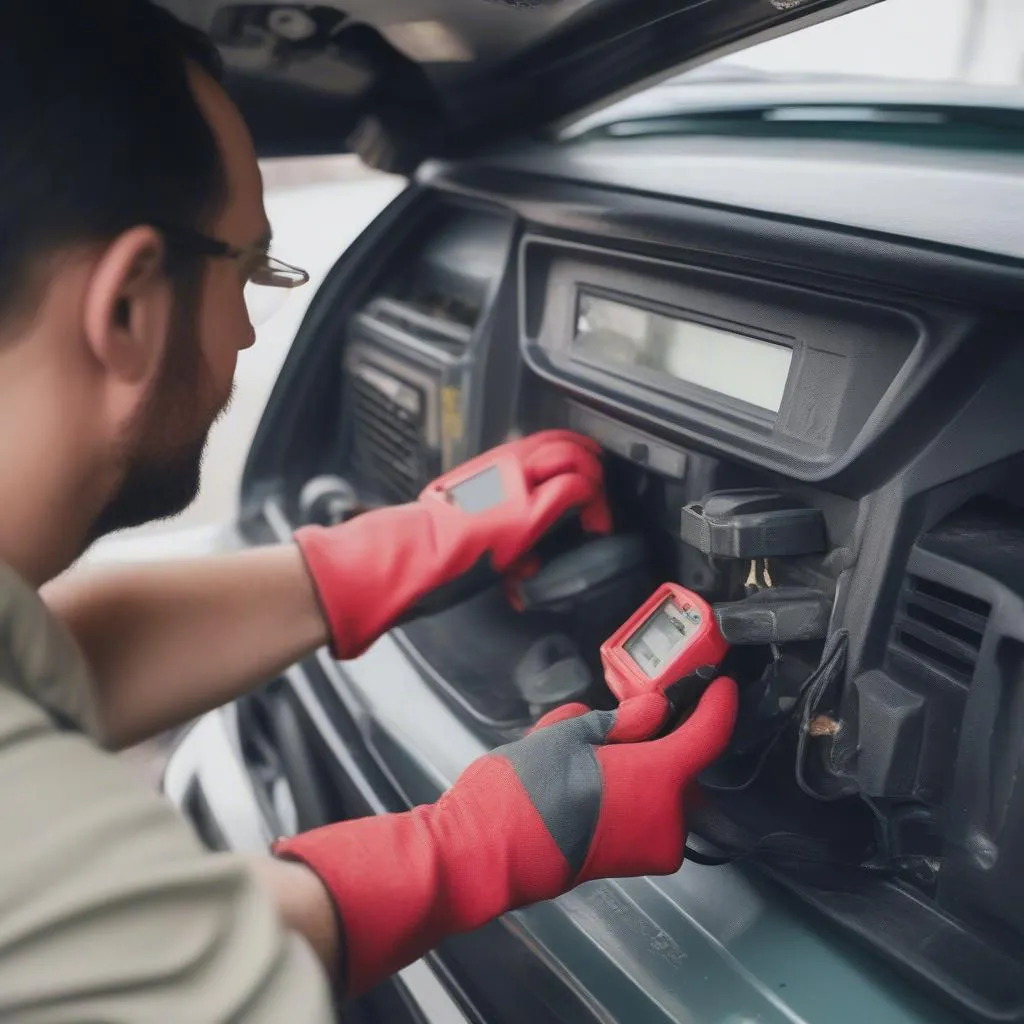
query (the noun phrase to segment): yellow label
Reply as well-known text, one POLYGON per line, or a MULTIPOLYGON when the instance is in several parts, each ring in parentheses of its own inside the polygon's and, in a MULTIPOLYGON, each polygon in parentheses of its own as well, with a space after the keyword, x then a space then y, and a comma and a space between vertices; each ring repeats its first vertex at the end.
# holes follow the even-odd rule
POLYGON ((441 410, 443 447, 445 468, 450 468, 455 462, 455 445, 463 439, 463 424, 461 396, 461 389, 456 386, 444 386, 441 392, 441 410))

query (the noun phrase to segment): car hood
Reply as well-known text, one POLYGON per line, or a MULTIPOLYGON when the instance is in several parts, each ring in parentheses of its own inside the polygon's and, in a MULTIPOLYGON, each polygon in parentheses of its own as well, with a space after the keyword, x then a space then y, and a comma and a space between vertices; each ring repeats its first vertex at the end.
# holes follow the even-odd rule
POLYGON ((318 4, 231 3, 224 0, 159 0, 180 17, 211 33, 224 54, 228 86, 251 126, 261 156, 309 155, 351 151, 379 169, 407 174, 427 158, 470 155, 517 136, 529 135, 584 113, 652 81, 730 50, 878 2, 874 0, 349 0, 318 4))
POLYGON ((820 75, 811 75, 789 79, 762 78, 755 81, 714 82, 686 81, 671 82, 613 104, 574 122, 562 135, 563 139, 576 138, 616 128, 640 127, 646 122, 744 111, 781 118, 814 118, 847 121, 879 119, 887 116, 910 123, 925 123, 942 113, 1001 112, 1015 116, 1012 123, 1018 124, 1024 112, 1024 87, 979 85, 970 83, 920 82, 820 75))

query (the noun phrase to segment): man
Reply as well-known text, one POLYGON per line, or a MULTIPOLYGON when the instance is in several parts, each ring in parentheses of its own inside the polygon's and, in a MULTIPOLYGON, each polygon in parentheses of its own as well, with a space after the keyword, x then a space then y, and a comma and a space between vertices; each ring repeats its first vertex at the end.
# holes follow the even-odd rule
POLYGON ((0 1019, 20 1021, 328 1021, 332 1013, 329 979, 348 997, 415 959, 446 934, 473 928, 509 909, 555 896, 590 878, 674 871, 685 844, 682 793, 727 742, 736 712, 735 686, 718 679, 683 728, 656 740, 670 712, 661 695, 628 701, 615 712, 589 713, 578 704, 559 709, 532 734, 474 763, 438 803, 406 813, 340 823, 282 842, 264 859, 208 854, 170 806, 129 777, 112 752, 237 696, 324 643, 340 658, 355 656, 401 618, 457 598, 461 583, 481 566, 508 573, 552 524, 574 510, 591 530, 609 529, 596 447, 559 431, 524 439, 505 450, 525 482, 519 501, 471 517, 432 498, 368 514, 343 527, 301 531, 292 544, 197 562, 78 576, 63 571, 102 533, 180 511, 195 496, 205 435, 229 397, 237 353, 255 340, 242 294, 246 287, 295 283, 302 274, 271 260, 258 165, 245 124, 217 82, 216 54, 205 40, 143 0, 69 4, 6 0, 1 64, 3 147, 0 157, 0 732, 0 893, 0 1019))

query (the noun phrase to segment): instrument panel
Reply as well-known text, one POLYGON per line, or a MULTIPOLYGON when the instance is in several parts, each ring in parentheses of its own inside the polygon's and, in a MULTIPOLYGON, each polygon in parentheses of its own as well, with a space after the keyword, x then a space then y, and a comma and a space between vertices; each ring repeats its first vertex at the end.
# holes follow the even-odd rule
MULTIPOLYGON (((835 483, 843 494, 875 485, 904 457, 902 418, 978 327, 977 318, 964 307, 851 279, 822 279, 787 268, 749 267, 677 252, 672 259, 585 243, 516 221, 492 209, 448 201, 435 210, 425 241, 410 247, 409 270, 390 275, 350 322, 354 341, 345 362, 396 360, 417 376, 399 373, 397 379, 421 387, 424 372, 433 380, 425 387, 423 437, 399 438, 389 458, 402 479, 388 492, 405 499, 436 469, 449 466, 512 431, 559 424, 583 431, 628 459, 668 477, 682 478, 688 451, 695 449, 804 484, 835 483), (453 313, 474 307, 465 323, 453 313), (837 481, 849 469, 852 485, 837 481)), ((369 411, 404 426, 406 420, 389 406, 369 411)), ((933 402, 928 414, 937 430, 947 412, 933 402)))
POLYGON ((943 318, 939 327, 927 308, 878 301, 685 264, 620 253, 527 234, 520 247, 520 350, 525 363, 536 375, 589 407, 670 440, 702 443, 716 451, 803 481, 820 481, 836 475, 897 419, 900 410, 953 348, 952 319, 943 318))
MULTIPOLYGON (((951 843, 937 893, 897 900, 888 889, 829 913, 857 931, 892 938, 878 922, 905 920, 897 959, 917 954, 949 908, 1021 929, 1021 900, 1000 900, 1008 882, 960 856, 977 818, 966 812, 947 826, 943 802, 978 778, 969 749, 992 749, 1011 768, 1020 737, 991 731, 985 715, 1020 678, 1020 634, 1006 625, 1005 608, 1018 609, 1019 587, 979 589, 977 561, 990 557, 1003 573, 1021 504, 1019 279, 1011 269, 916 243, 638 194, 467 172, 461 187, 419 197, 433 209, 422 225, 402 224, 401 256, 347 296, 340 427, 351 439, 332 464, 364 495, 387 502, 410 500, 438 473, 517 432, 568 425, 601 443, 617 529, 641 542, 658 581, 671 580, 712 602, 745 587, 814 589, 832 597, 829 626, 847 635, 815 711, 843 728, 813 735, 809 755, 799 754, 802 780, 826 795, 855 792, 894 804, 893 827, 902 829, 904 801, 916 801, 912 855, 929 867, 940 844, 951 843), (704 513, 709 494, 769 488, 820 513, 825 543, 819 555, 744 562, 710 556, 682 536, 680 510, 704 513), (963 546, 937 568, 919 552, 938 542, 963 546)), ((526 721, 514 659, 493 652, 519 638, 516 621, 460 631, 445 623, 401 636, 423 679, 472 725, 526 721)), ((652 616, 622 646, 643 681, 677 658, 691 632, 688 620, 652 616)), ((790 824, 788 774, 781 772, 748 798, 760 821, 783 828, 790 824)), ((957 951, 945 964, 911 962, 912 970, 965 983, 958 964, 972 964, 972 936, 990 933, 985 927, 944 936, 942 948, 957 951)), ((474 509, 493 501, 493 479, 473 479, 456 499, 474 509)), ((812 670, 818 650, 804 644, 779 660, 793 677, 812 670)), ((999 777, 955 805, 982 808, 1009 784, 999 777)), ((837 802, 825 802, 814 829, 844 824, 837 802)), ((997 840, 1010 855, 1018 817, 1010 814, 997 840)), ((795 875, 785 883, 815 903, 814 888, 795 875)), ((854 839, 873 823, 849 822, 854 839)))

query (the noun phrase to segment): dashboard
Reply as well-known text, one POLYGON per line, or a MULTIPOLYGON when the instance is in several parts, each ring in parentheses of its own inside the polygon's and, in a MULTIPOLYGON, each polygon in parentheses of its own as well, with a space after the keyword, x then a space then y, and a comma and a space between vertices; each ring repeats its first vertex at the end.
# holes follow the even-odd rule
MULTIPOLYGON (((734 668, 744 681, 744 709, 734 751, 709 784, 714 813, 691 824, 710 851, 752 849, 778 833, 800 837, 800 849, 759 858, 759 869, 978 1020, 1024 1020, 1024 891, 1011 873, 1024 854, 1024 788, 1016 772, 1024 742, 1024 419, 1019 398, 1024 386, 1024 263, 1007 253, 1002 232, 987 252, 976 222, 959 247, 944 216, 941 239, 907 233, 919 220, 905 210, 893 232, 854 223, 848 194, 835 198, 842 215, 829 222, 820 188, 806 217, 790 201, 769 212, 695 198, 682 187, 613 181, 605 154, 593 174, 533 151, 527 159, 433 166, 410 191, 378 246, 373 272, 329 300, 334 331, 310 374, 308 411, 325 443, 315 470, 347 480, 365 507, 412 500, 433 477, 512 435, 568 425, 602 443, 620 547, 610 553, 609 588, 580 598, 582 611, 552 606, 517 616, 494 594, 401 629, 395 640, 462 722, 496 744, 530 726, 546 700, 516 676, 523 664, 555 685, 552 664, 537 662, 540 642, 578 652, 573 680, 591 678, 588 701, 607 700, 593 666, 598 644, 653 585, 676 581, 714 604, 741 601, 751 588, 790 587, 827 606, 820 631, 806 630, 794 642, 745 648, 734 668), (720 494, 768 493, 779 508, 815 512, 824 525, 820 543, 753 562, 697 548, 683 526, 720 494)), ((885 161, 865 155, 871 181, 885 176, 885 161)), ((301 464, 287 467, 301 485, 313 472, 301 464)), ((290 518, 309 518, 294 498, 290 518)))
POLYGON ((350 411, 351 458, 363 487, 369 489, 374 500, 395 501, 409 500, 443 469, 456 465, 469 455, 470 432, 481 416, 481 388, 473 386, 484 360, 486 341, 484 331, 497 282, 501 277, 511 239, 512 220, 494 213, 449 207, 426 214, 414 237, 416 257, 405 262, 377 286, 371 297, 351 318, 344 356, 346 394, 341 401, 350 411))
POLYGON ((665 433, 687 426, 705 440, 757 459, 759 464, 806 480, 832 473, 866 444, 870 428, 881 427, 904 381, 936 346, 913 308, 892 307, 662 260, 631 258, 602 249, 556 243, 527 235, 521 242, 523 297, 521 347, 526 363, 538 376, 610 408, 624 409, 665 433))

